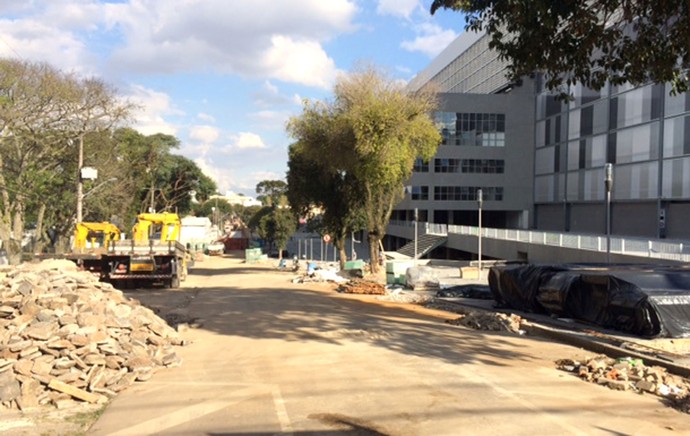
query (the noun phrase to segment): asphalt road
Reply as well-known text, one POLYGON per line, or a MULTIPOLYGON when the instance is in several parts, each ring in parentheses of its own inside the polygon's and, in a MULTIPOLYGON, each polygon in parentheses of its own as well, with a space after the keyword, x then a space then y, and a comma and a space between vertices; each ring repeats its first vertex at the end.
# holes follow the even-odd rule
POLYGON ((335 293, 333 284, 292 284, 293 273, 277 271, 269 265, 246 265, 239 259, 224 257, 198 263, 181 289, 139 291, 132 294, 145 304, 183 319, 194 320, 199 324, 182 334, 193 343, 177 350, 185 362, 179 367, 159 371, 151 380, 133 386, 119 394, 88 434, 129 435, 157 434, 194 435, 268 435, 273 434, 320 435, 690 435, 690 417, 664 405, 657 397, 610 390, 578 379, 555 368, 555 359, 584 357, 591 352, 533 337, 474 330, 442 323, 453 315, 410 305, 380 302, 371 296, 352 297, 335 293))

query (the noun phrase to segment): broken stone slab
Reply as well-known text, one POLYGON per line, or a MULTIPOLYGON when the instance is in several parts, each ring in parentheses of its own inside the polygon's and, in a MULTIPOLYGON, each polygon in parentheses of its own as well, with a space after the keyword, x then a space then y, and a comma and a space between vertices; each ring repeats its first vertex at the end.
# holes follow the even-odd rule
POLYGON ((0 402, 12 401, 19 397, 21 393, 21 388, 19 383, 14 376, 12 372, 2 372, 0 375, 0 402))
POLYGON ((107 398, 102 395, 98 394, 90 393, 86 391, 65 383, 56 379, 52 379, 48 385, 48 387, 57 391, 61 392, 90 403, 103 403, 107 401, 107 398))
POLYGON ((23 336, 28 338, 40 340, 47 340, 51 338, 57 329, 55 323, 51 322, 43 322, 39 321, 31 324, 25 329, 22 332, 23 336))

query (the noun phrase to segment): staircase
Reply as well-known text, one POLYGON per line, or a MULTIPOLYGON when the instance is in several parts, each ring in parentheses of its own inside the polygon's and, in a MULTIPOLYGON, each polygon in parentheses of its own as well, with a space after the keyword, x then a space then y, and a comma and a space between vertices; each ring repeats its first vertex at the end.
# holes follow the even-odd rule
MULTIPOLYGON (((418 237, 417 242, 417 258, 420 258, 436 248, 443 245, 447 240, 447 236, 443 236, 428 234, 423 234, 418 237)), ((414 240, 397 250, 397 253, 404 255, 410 258, 414 258, 414 240)))

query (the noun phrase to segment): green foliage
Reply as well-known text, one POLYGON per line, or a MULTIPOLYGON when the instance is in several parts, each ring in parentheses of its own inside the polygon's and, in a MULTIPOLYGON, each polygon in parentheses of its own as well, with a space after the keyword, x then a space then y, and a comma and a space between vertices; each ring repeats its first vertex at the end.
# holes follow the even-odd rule
POLYGON ((0 142, 0 238, 10 246, 10 259, 18 259, 19 247, 17 235, 24 235, 25 222, 35 229, 41 243, 47 243, 46 232, 57 233, 59 241, 65 242, 72 232, 76 213, 76 188, 78 177, 79 145, 83 144, 83 166, 94 167, 99 171, 97 180, 83 180, 83 221, 112 221, 126 231, 136 214, 147 209, 151 201, 149 194, 153 186, 155 209, 185 212, 192 208, 189 192, 193 189, 201 200, 216 192, 216 185, 190 160, 170 153, 180 145, 174 136, 160 134, 147 136, 123 127, 133 106, 118 96, 115 90, 101 80, 64 73, 46 64, 0 59, 0 128, 3 132, 0 142))
MULTIPOLYGON (((97 79, 79 77, 59 71, 46 64, 4 59, 0 59, 0 127, 3 133, 0 143, 0 239, 8 241, 11 261, 18 258, 18 239, 24 232, 24 226, 27 218, 35 222, 38 234, 42 235, 45 219, 54 219, 53 226, 60 227, 64 221, 70 222, 74 215, 65 213, 69 198, 66 194, 76 188, 78 144, 81 140, 88 141, 89 137, 108 130, 126 118, 131 106, 116 95, 114 90, 97 79), (51 198, 50 208, 46 208, 46 198, 51 198), (70 190, 70 178, 73 184, 70 190)), ((72 211, 77 201, 72 197, 72 211)))
MULTIPOLYGON (((288 198, 293 207, 302 213, 312 205, 325 208, 323 223, 325 228, 331 228, 337 241, 344 238, 349 231, 356 229, 363 216, 369 236, 371 259, 377 259, 378 247, 393 208, 401 196, 404 182, 409 178, 416 158, 428 159, 433 156, 442 139, 430 116, 436 105, 435 94, 428 89, 413 95, 375 69, 370 67, 339 79, 334 90, 334 102, 305 103, 302 115, 289 120, 288 131, 298 142, 291 147, 288 177, 288 198)), ((375 262, 372 266, 374 273, 379 269, 375 262)))
POLYGON ((431 6, 432 15, 439 7, 464 12, 467 30, 485 30, 492 36, 490 46, 509 62, 509 72, 513 81, 540 71, 547 73, 547 87, 567 93, 562 86, 579 82, 593 89, 599 89, 608 81, 613 84, 632 83, 637 85, 647 82, 671 82, 676 93, 690 90, 687 72, 690 67, 690 27, 688 23, 690 10, 684 1, 635 0, 631 1, 614 0, 568 1, 533 0, 528 2, 521 0, 496 1, 477 0, 434 0, 431 6))
POLYGON ((255 215, 265 208, 261 206, 249 206, 245 207, 239 206, 237 208, 237 212, 240 218, 244 224, 251 229, 255 229, 256 227, 252 227, 251 224, 255 215))
POLYGON ((261 201, 262 204, 268 206, 281 206, 285 205, 286 200, 285 198, 287 189, 287 185, 284 181, 278 180, 265 180, 258 183, 256 187, 257 196, 257 200, 261 201))
POLYGON ((279 257, 282 257, 282 252, 286 247, 289 239, 295 231, 297 227, 297 221, 294 215, 289 209, 279 208, 273 208, 270 214, 264 215, 260 221, 260 234, 264 239, 268 241, 270 245, 278 249, 279 257))
POLYGON ((263 233, 266 229, 261 227, 261 222, 264 217, 271 214, 272 208, 268 206, 261 207, 246 221, 248 226, 252 231, 256 231, 262 239, 267 239, 268 233, 263 233))

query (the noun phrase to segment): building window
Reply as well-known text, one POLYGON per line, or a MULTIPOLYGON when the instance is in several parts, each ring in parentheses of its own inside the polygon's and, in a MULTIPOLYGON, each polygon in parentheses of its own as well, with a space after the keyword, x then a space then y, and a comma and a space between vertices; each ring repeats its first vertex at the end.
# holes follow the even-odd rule
POLYGON ((461 159, 439 158, 434 160, 434 171, 437 173, 457 173, 459 172, 471 174, 500 174, 504 173, 505 164, 504 160, 498 159, 461 159))
POLYGON ((442 145, 470 146, 495 147, 501 147, 505 146, 505 115, 493 113, 457 113, 441 112, 436 114, 436 121, 441 125, 442 145))
POLYGON ((477 201, 477 191, 482 188, 483 195, 483 199, 489 201, 503 201, 503 187, 480 187, 458 186, 436 186, 434 189, 434 200, 443 201, 477 201))
POLYGON ((504 160, 494 159, 464 159, 462 162, 462 173, 494 174, 503 174, 505 165, 504 160))
POLYGON ((413 170, 415 172, 421 173, 430 171, 429 170, 429 162, 424 162, 421 158, 417 158, 414 163, 413 170))
POLYGON ((460 166, 460 159, 454 159, 443 158, 439 159, 434 159, 434 172, 439 173, 458 173, 460 166))
POLYGON ((690 154, 690 116, 685 116, 664 120, 663 153, 663 157, 676 157, 690 154))
POLYGON ((428 200, 429 198, 429 187, 427 186, 414 186, 412 187, 411 198, 413 200, 428 200))

